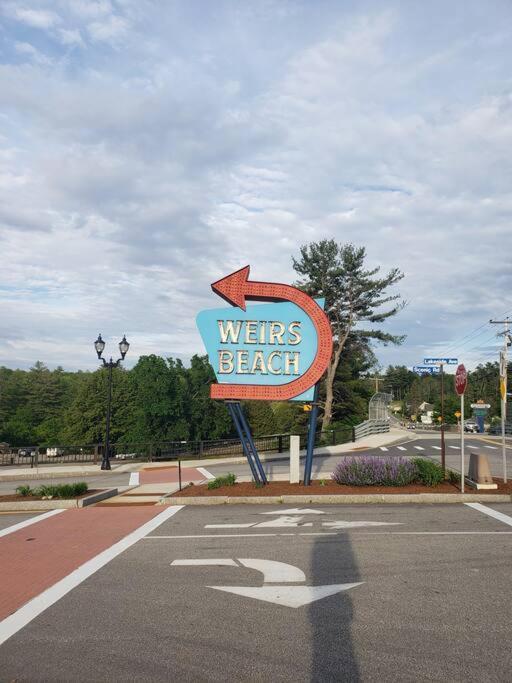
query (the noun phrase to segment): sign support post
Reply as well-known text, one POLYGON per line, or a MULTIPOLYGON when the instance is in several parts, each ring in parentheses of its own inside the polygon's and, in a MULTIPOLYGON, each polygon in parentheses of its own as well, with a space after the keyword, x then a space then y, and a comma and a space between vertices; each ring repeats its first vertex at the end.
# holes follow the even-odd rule
POLYGON ((441 383, 441 461, 443 472, 446 475, 445 448, 445 442, 444 397, 444 364, 453 365, 458 363, 458 359, 450 357, 448 358, 442 357, 440 358, 425 358, 423 362, 427 365, 434 365, 440 367, 441 383))
POLYGON ((312 409, 310 415, 308 431, 307 450, 304 474, 304 485, 310 485, 311 481, 312 467, 316 429, 318 410, 319 381, 315 386, 312 409))
POLYGON ((461 492, 464 493, 465 475, 465 461, 464 428, 464 395, 467 385, 467 372, 464 365, 460 364, 457 368, 455 375, 455 387, 456 393, 460 396, 461 404, 460 412, 461 414, 460 428, 461 448, 461 492))
POLYGON ((507 350, 509 341, 510 321, 508 317, 502 321, 490 320, 490 324, 504 324, 504 347, 500 354, 500 383, 501 405, 501 426, 502 448, 503 474, 503 481, 507 484, 506 439, 506 416, 507 394, 507 367, 508 363, 507 356, 507 350))

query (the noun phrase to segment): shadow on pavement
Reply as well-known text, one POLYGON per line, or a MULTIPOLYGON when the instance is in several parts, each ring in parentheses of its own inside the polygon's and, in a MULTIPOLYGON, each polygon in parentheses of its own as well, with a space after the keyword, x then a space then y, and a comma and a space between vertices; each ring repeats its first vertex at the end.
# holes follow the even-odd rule
MULTIPOLYGON (((309 619, 312 631, 312 652, 311 681, 319 683, 329 681, 360 681, 358 662, 352 639, 351 628, 353 617, 352 595, 363 587, 356 587, 312 603, 309 608, 309 619)), ((318 537, 312 548, 310 579, 312 585, 354 583, 361 580, 356 561, 353 553, 349 535, 343 535, 318 537)))

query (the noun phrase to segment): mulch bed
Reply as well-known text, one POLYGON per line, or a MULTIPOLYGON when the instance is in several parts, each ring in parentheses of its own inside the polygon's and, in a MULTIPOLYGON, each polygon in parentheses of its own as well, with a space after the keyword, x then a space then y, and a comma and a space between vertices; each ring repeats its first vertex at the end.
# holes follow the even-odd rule
POLYGON ((92 489, 81 495, 68 498, 57 498, 55 497, 51 499, 34 496, 24 496, 17 494, 12 494, 0 495, 0 502, 26 502, 31 501, 54 500, 78 500, 93 494, 98 493, 103 489, 92 489))
MULTIPOLYGON (((262 487, 256 487, 253 482, 240 482, 230 486, 225 486, 215 489, 208 489, 206 484, 189 486, 173 494, 176 497, 227 496, 231 497, 242 496, 259 496, 304 495, 329 495, 402 494, 436 493, 459 494, 460 490, 459 486, 446 482, 433 487, 429 487, 419 484, 413 484, 401 487, 381 486, 353 486, 341 485, 329 480, 325 480, 325 485, 321 485, 319 480, 313 480, 309 487, 302 484, 291 484, 287 482, 271 482, 267 485, 262 487)), ((494 478, 494 482, 499 485, 497 489, 485 490, 477 490, 465 484, 465 493, 484 494, 512 494, 512 482, 503 483, 502 479, 494 478)))

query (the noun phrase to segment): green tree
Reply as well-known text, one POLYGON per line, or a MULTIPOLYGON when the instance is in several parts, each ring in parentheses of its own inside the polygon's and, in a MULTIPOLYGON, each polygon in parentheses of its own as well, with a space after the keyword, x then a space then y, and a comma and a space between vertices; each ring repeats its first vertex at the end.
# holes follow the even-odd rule
POLYGON ((326 376, 322 428, 327 429, 333 416, 334 383, 341 356, 350 334, 365 340, 374 340, 384 343, 400 344, 404 340, 404 336, 394 335, 372 326, 382 323, 397 313, 402 307, 399 294, 389 294, 387 290, 401 280, 403 275, 399 269, 395 268, 382 278, 378 277, 379 267, 369 270, 365 269, 366 252, 364 247, 358 248, 351 244, 339 244, 334 240, 324 240, 300 247, 300 259, 293 259, 294 270, 301 276, 298 285, 311 296, 325 298, 325 310, 330 321, 333 335, 333 352, 326 376), (359 325, 363 323, 371 323, 369 330, 359 325))

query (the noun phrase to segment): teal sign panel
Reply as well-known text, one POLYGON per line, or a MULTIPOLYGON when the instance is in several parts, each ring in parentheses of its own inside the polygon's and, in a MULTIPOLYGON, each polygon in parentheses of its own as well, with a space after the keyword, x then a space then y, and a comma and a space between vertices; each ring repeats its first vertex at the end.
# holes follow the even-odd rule
MULTIPOLYGON (((236 307, 227 307, 203 310, 197 315, 197 325, 218 382, 245 385, 274 386, 288 383, 302 376, 312 364, 317 354, 318 342, 316 330, 305 310, 290 302, 249 304, 246 311, 236 307)), ((313 401, 314 386, 290 400, 301 401, 313 401)), ((316 299, 317 304, 323 309, 325 299, 316 299)))

